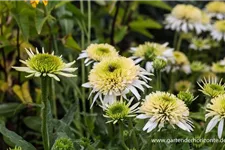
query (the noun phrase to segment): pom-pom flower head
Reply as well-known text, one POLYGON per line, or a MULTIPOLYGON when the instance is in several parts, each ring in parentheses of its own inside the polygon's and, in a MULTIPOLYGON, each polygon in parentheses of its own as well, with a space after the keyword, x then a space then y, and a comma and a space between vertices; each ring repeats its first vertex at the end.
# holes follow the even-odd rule
POLYGON ((137 47, 132 47, 131 50, 132 54, 133 52, 133 56, 131 57, 135 62, 136 64, 142 61, 146 61, 146 65, 145 67, 148 72, 153 72, 153 61, 154 59, 159 57, 160 58, 164 58, 168 61, 174 62, 173 53, 173 49, 168 47, 167 48, 168 43, 161 44, 155 43, 146 42, 145 44, 142 44, 137 47))
POLYGON ((206 11, 210 16, 215 17, 218 19, 224 19, 225 17, 225 3, 222 1, 211 1, 213 2, 209 2, 206 6, 206 11))
POLYGON ((126 118, 131 117, 135 117, 136 115, 136 113, 138 109, 139 102, 131 106, 131 104, 133 100, 132 98, 127 104, 123 101, 122 100, 113 102, 112 104, 108 104, 103 102, 103 105, 101 106, 105 112, 105 116, 104 114, 103 116, 110 119, 110 120, 106 122, 108 123, 113 122, 113 124, 117 123, 118 121, 122 121, 126 118))
POLYGON ((31 74, 25 77, 30 77, 35 76, 33 77, 47 76, 51 77, 58 81, 60 81, 60 80, 57 76, 57 75, 61 75, 67 77, 74 77, 76 76, 70 73, 73 72, 78 68, 74 68, 70 67, 75 63, 75 61, 68 63, 67 64, 63 62, 62 58, 54 55, 54 51, 52 54, 44 53, 44 49, 42 49, 42 53, 38 53, 40 52, 36 49, 36 53, 35 55, 31 49, 29 50, 26 49, 26 51, 29 56, 28 60, 20 60, 22 63, 26 65, 26 67, 11 67, 19 71, 20 71, 28 73, 31 74))
POLYGON ((198 85, 199 85, 201 89, 198 91, 200 91, 204 94, 210 97, 215 97, 217 96, 225 93, 225 85, 223 84, 222 83, 222 78, 218 83, 217 78, 209 78, 207 81, 205 78, 200 82, 204 85, 201 85, 199 82, 198 85))
POLYGON ((189 114, 189 110, 188 108, 183 101, 179 99, 174 95, 169 93, 156 91, 158 92, 152 93, 151 94, 147 96, 146 97, 139 110, 141 114, 137 116, 137 118, 142 119, 149 119, 149 120, 146 124, 143 129, 144 131, 147 130, 147 132, 150 132, 158 126, 159 130, 164 127, 164 125, 168 123, 174 128, 175 128, 174 124, 175 125, 184 130, 190 132, 193 130, 192 127, 192 123, 188 118, 189 114))
POLYGON ((204 17, 200 9, 191 5, 186 5, 180 4, 175 6, 170 14, 166 16, 166 28, 178 31, 182 31, 186 33, 189 31, 191 31, 195 30, 197 34, 199 34, 203 31, 205 31, 207 30, 207 26, 205 20, 205 15, 204 17))
POLYGON ((89 75, 89 82, 82 85, 85 87, 89 88, 93 88, 91 95, 93 92, 97 92, 97 93, 94 98, 93 103, 95 102, 98 97, 101 99, 103 94, 104 98, 103 101, 107 103, 112 103, 116 98, 116 96, 125 96, 130 91, 135 95, 137 99, 141 99, 139 93, 137 89, 144 91, 144 87, 150 88, 148 87, 151 87, 147 85, 146 82, 151 79, 146 76, 152 75, 142 68, 136 65, 132 59, 123 57, 115 57, 110 59, 105 59, 100 62, 94 66, 89 75))
POLYGON ((207 112, 205 116, 207 118, 205 119, 209 118, 213 117, 212 118, 209 122, 206 129, 206 133, 210 132, 217 124, 218 123, 219 123, 218 128, 218 137, 221 138, 222 136, 223 129, 224 125, 225 111, 225 95, 223 94, 224 95, 219 95, 219 96, 212 99, 211 100, 210 104, 207 105, 207 107, 206 112, 207 112))
POLYGON ((220 21, 216 21, 213 26, 211 30, 211 34, 212 38, 218 41, 222 41, 221 40, 225 41, 225 20, 218 20, 220 21))
POLYGON ((82 51, 82 52, 78 58, 79 59, 86 58, 85 61, 86 66, 87 66, 92 63, 101 61, 102 60, 105 58, 110 57, 110 58, 112 57, 116 57, 118 56, 118 52, 116 50, 112 45, 106 44, 91 44, 87 49, 82 51))

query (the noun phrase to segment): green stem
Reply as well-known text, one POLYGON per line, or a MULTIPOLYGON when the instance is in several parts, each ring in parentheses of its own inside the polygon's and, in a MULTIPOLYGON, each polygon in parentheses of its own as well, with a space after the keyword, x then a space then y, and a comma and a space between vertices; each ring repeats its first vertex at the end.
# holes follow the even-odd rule
POLYGON ((173 43, 173 47, 176 48, 176 44, 178 36, 178 32, 176 30, 174 37, 173 43))
POLYGON ((170 83, 169 92, 171 92, 172 93, 174 89, 174 84, 176 76, 175 78, 175 72, 172 72, 171 70, 170 77, 170 83))
POLYGON ((180 34, 177 42, 176 49, 174 50, 180 51, 181 44, 183 39, 182 34, 180 34))
POLYGON ((41 82, 42 102, 43 106, 42 111, 42 137, 44 148, 44 150, 49 150, 49 144, 50 146, 49 137, 48 129, 47 120, 47 115, 48 111, 49 111, 47 106, 48 96, 48 77, 41 77, 41 82))
POLYGON ((88 0, 88 38, 87 36, 88 46, 90 44, 91 40, 91 0, 88 0))
POLYGON ((161 88, 161 71, 160 70, 156 70, 156 90, 159 90, 160 92, 161 88))
POLYGON ((57 117, 57 110, 56 103, 55 92, 55 88, 54 79, 52 78, 50 78, 49 83, 50 87, 49 85, 49 98, 52 110, 52 111, 54 115, 56 119, 57 117))
POLYGON ((124 140, 123 131, 123 123, 121 122, 119 122, 119 126, 120 140, 122 145, 125 150, 129 150, 129 149, 126 144, 124 140))
POLYGON ((138 141, 136 136, 135 129, 133 126, 132 120, 130 118, 129 121, 129 129, 132 129, 132 141, 136 150, 140 149, 139 148, 138 141))

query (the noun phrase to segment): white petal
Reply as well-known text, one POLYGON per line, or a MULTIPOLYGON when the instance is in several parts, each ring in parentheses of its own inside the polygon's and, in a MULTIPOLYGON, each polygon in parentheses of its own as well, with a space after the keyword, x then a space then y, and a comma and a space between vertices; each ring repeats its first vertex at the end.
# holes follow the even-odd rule
POLYGON ((136 117, 136 118, 141 119, 145 119, 150 117, 144 114, 141 114, 136 117))
POLYGON ((220 117, 216 116, 214 117, 210 120, 210 121, 207 126, 205 134, 206 133, 210 132, 214 127, 215 127, 219 120, 218 118, 220 117))
POLYGON ((69 63, 65 64, 65 67, 68 68, 72 66, 75 62, 75 60, 69 63))
POLYGON ((50 77, 54 78, 55 80, 60 81, 60 80, 56 75, 48 73, 47 75, 50 77))
POLYGON ((28 67, 11 67, 18 71, 20 71, 30 73, 35 73, 37 71, 32 70, 28 67))
POLYGON ((129 86, 128 88, 135 96, 138 100, 141 98, 141 97, 137 90, 135 90, 137 89, 132 86, 129 86))
POLYGON ((224 123, 224 119, 223 119, 219 122, 218 129, 218 137, 221 138, 222 136, 223 129, 224 123))
POLYGON ((76 77, 76 75, 71 74, 62 72, 58 72, 55 74, 57 74, 67 77, 76 77))
POLYGON ((81 87, 90 88, 92 87, 90 83, 88 82, 81 85, 83 86, 81 87))
POLYGON ((60 71, 70 72, 73 72, 77 70, 77 68, 65 68, 60 71))
POLYGON ((186 131, 190 132, 190 131, 187 126, 183 123, 182 122, 178 122, 176 125, 180 128, 186 131))

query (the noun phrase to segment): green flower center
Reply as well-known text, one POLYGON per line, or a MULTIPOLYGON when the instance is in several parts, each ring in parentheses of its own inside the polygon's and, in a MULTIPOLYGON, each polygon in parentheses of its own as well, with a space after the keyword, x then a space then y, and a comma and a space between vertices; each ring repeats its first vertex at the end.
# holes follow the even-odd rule
POLYGON ((216 84, 211 84, 209 85, 212 90, 220 91, 224 91, 224 87, 216 84))
POLYGON ((28 65, 33 69, 41 73, 48 73, 55 72, 59 70, 63 67, 64 64, 60 57, 58 57, 53 55, 47 54, 38 54, 36 55, 32 58, 29 60, 28 61, 28 65))
POLYGON ((152 47, 146 46, 146 51, 144 55, 145 59, 149 60, 153 60, 156 56, 155 51, 156 53, 156 49, 152 47))
POLYGON ((100 53, 109 53, 111 51, 107 48, 101 47, 102 48, 98 48, 96 51, 100 53))
POLYGON ((115 119, 122 119, 127 116, 129 112, 129 108, 123 103, 116 103, 114 104, 108 109, 106 113, 110 118, 115 119))
POLYGON ((165 95, 164 94, 161 98, 163 101, 170 102, 175 100, 171 97, 169 97, 165 95))

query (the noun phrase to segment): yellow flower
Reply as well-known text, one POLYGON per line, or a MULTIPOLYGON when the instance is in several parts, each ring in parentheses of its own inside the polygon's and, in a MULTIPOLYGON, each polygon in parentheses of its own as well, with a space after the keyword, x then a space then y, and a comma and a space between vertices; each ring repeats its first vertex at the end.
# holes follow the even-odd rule
POLYGON ((223 128, 224 124, 225 112, 225 94, 221 95, 219 95, 219 96, 212 99, 211 100, 210 104, 207 105, 207 107, 206 112, 207 112, 205 116, 206 118, 206 119, 210 117, 212 117, 212 118, 209 122, 206 129, 206 133, 210 132, 217 124, 218 123, 219 123, 218 128, 218 137, 221 138, 222 136, 223 128))
POLYGON ((207 25, 206 27, 207 20, 206 18, 200 9, 196 7, 191 5, 179 4, 172 9, 172 10, 171 14, 167 15, 166 20, 166 28, 167 28, 178 31, 182 31, 186 33, 189 31, 195 30, 198 33, 196 34, 200 34, 202 31, 206 31, 207 29, 207 25))
POLYGON ((30 2, 32 6, 32 7, 36 8, 36 7, 39 3, 40 0, 30 0, 30 2))
POLYGON ((174 54, 175 62, 177 65, 185 65, 189 64, 189 63, 188 59, 184 53, 178 51, 174 51, 173 54, 174 54))
POLYGON ((79 56, 78 59, 86 58, 85 60, 85 64, 88 65, 94 62, 98 62, 104 59, 105 58, 118 57, 118 53, 114 47, 108 44, 92 44, 90 45, 89 45, 87 49, 83 51, 82 52, 79 56))
POLYGON ((42 0, 43 3, 46 7, 48 3, 48 0, 42 0))
POLYGON ((206 10, 211 13, 225 13, 225 3, 222 1, 211 1, 213 2, 209 2, 206 6, 206 10))
POLYGON ((169 93, 156 91, 158 92, 149 94, 145 99, 141 106, 139 111, 143 114, 137 116, 137 118, 142 119, 150 118, 149 119, 149 120, 146 124, 143 129, 144 131, 147 130, 147 132, 151 132, 152 130, 158 126, 160 131, 160 129, 165 126, 164 125, 168 123, 175 129, 174 125, 176 125, 180 128, 189 132, 193 131, 192 127, 192 123, 188 118, 189 114, 189 110, 188 108, 183 101, 179 99, 174 95, 169 93))
POLYGON ((93 92, 97 92, 95 99, 94 97, 94 101, 99 97, 101 98, 102 94, 105 96, 103 100, 107 103, 110 103, 114 101, 116 96, 124 95, 128 93, 130 91, 138 98, 136 99, 140 99, 140 95, 136 89, 137 88, 143 91, 144 90, 143 86, 148 87, 150 87, 145 83, 151 78, 145 77, 151 74, 150 73, 136 65, 132 59, 123 57, 114 57, 109 59, 104 59, 93 67, 94 68, 90 71, 89 78, 89 82, 82 85, 85 87, 92 88, 93 88, 93 92))

